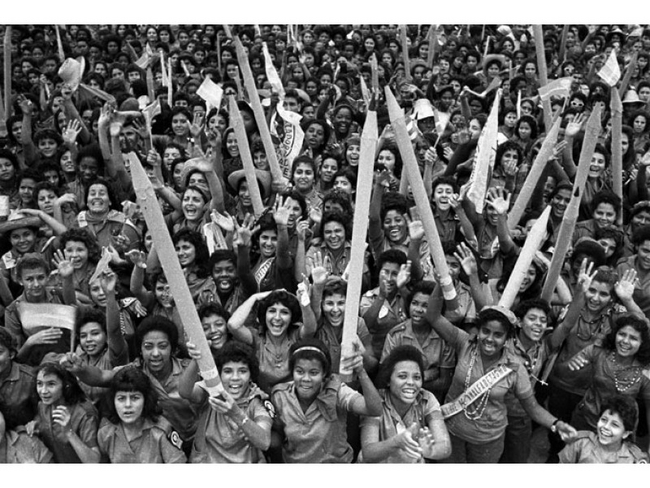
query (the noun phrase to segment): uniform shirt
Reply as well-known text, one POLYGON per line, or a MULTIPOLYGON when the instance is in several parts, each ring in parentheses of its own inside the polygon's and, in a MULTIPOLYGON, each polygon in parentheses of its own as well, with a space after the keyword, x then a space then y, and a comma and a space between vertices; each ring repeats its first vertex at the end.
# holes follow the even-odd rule
MULTIPOLYGON (((512 372, 498 382, 490 389, 486 406, 480 418, 473 420, 468 419, 463 411, 447 419, 446 422, 449 432, 469 443, 476 444, 488 443, 497 439, 504 433, 507 425, 507 410, 505 397, 511 390, 520 401, 533 396, 533 391, 525 369, 505 346, 501 356, 492 369, 496 368, 503 364, 511 368, 512 372)), ((465 382, 472 355, 478 354, 471 372, 469 387, 490 371, 484 371, 481 359, 477 337, 469 334, 459 329, 454 329, 455 336, 449 341, 449 345, 455 349, 457 357, 457 363, 451 385, 445 402, 455 401, 465 390, 465 382)), ((471 407, 476 407, 480 399, 473 403, 471 407)))
POLYGON ((603 449, 599 442, 596 434, 588 431, 579 431, 577 439, 573 442, 567 445, 559 454, 559 463, 619 463, 623 464, 642 463, 648 463, 648 455, 634 444, 624 441, 617 452, 610 452, 603 449))
MULTIPOLYGON (((543 367, 548 358, 551 354, 550 342, 549 341, 550 336, 547 336, 527 350, 524 347, 521 341, 516 337, 507 341, 506 346, 510 351, 521 363, 527 370, 530 382, 533 387, 541 376, 543 367)), ((506 396, 506 403, 508 412, 508 416, 519 417, 527 417, 528 415, 512 392, 506 396)), ((519 328, 519 335, 521 333, 519 328)))
POLYGON ((5 416, 12 415, 15 425, 24 425, 35 418, 37 411, 38 400, 36 394, 36 376, 33 369, 29 366, 13 362, 8 376, 0 383, 0 403, 5 416))
POLYGON ((97 239, 99 247, 106 247, 113 244, 113 237, 121 233, 125 235, 129 240, 130 244, 128 250, 134 249, 138 247, 140 241, 138 233, 132 226, 127 224, 126 216, 123 213, 116 210, 110 210, 105 218, 98 222, 94 222, 86 210, 79 212, 74 227, 85 228, 97 239))
MULTIPOLYGON (((383 389, 378 391, 382 399, 382 415, 377 417, 364 417, 361 421, 361 429, 376 425, 379 431, 379 441, 386 441, 408 429, 413 423, 417 423, 418 429, 428 427, 431 420, 442 420, 442 415, 439 403, 433 394, 422 388, 416 398, 403 417, 397 411, 392 403, 389 390, 383 389)), ((392 454, 381 463, 424 463, 424 457, 417 460, 405 455, 401 450, 396 453, 392 454)))
POLYGON ((337 375, 332 375, 323 386, 321 391, 311 405, 303 412, 296 393, 296 388, 293 381, 276 385, 272 393, 272 401, 276 409, 275 428, 285 434, 282 451, 284 463, 352 463, 353 453, 351 446, 347 443, 346 424, 347 413, 350 409, 355 399, 360 398, 360 394, 343 383, 337 375))
POLYGON ((617 318, 625 312, 625 307, 618 305, 614 305, 605 310, 600 316, 590 323, 585 320, 580 316, 576 325, 572 328, 571 332, 562 345, 550 377, 550 381, 555 386, 565 391, 574 393, 583 396, 591 382, 591 376, 587 367, 577 371, 571 371, 568 367, 568 361, 575 355, 586 347, 592 344, 601 344, 617 318))
MULTIPOLYGON (((43 329, 28 330, 24 329, 21 322, 19 310, 19 304, 26 300, 24 292, 5 309, 5 326, 9 332, 13 335, 17 342, 17 348, 20 349, 28 337, 43 329)), ((70 348, 70 331, 66 329, 62 329, 63 333, 59 339, 55 344, 48 344, 36 345, 31 348, 29 355, 24 362, 30 365, 35 366, 39 365, 44 356, 48 353, 52 353, 59 354, 69 352, 70 348)), ((49 303, 62 304, 63 301, 60 295, 60 289, 52 289, 46 288, 46 299, 38 303, 49 303)))
MULTIPOLYGON (((391 249, 396 249, 401 251, 408 257, 408 249, 410 242, 410 238, 408 234, 402 243, 396 243, 389 240, 384 234, 382 225, 377 231, 370 226, 368 232, 368 240, 370 244, 370 248, 375 260, 377 260, 380 254, 385 251, 391 249)), ((423 273, 423 279, 433 279, 433 263, 429 249, 428 242, 423 239, 420 245, 419 251, 420 263, 423 273)), ((437 225, 445 226, 441 222, 436 221, 437 225)), ((441 232, 441 239, 443 235, 441 232)))
MULTIPOLYGON (((650 318, 650 273, 647 273, 642 279, 639 274, 637 284, 635 285, 635 289, 633 294, 633 298, 635 302, 644 313, 647 318, 650 318)), ((618 276, 623 276, 624 272, 630 269, 639 269, 636 264, 636 254, 625 259, 619 263, 616 269, 618 276)))
POLYGON ((41 441, 35 436, 29 436, 22 428, 17 431, 9 431, 5 432, 4 438, 0 440, 0 464, 16 464, 39 463, 52 463, 53 455, 41 441))
MULTIPOLYGON (((331 356, 332 371, 338 371, 340 366, 342 331, 342 326, 338 327, 333 326, 321 316, 316 333, 316 338, 322 341, 327 347, 331 356)), ((366 343, 370 338, 370 333, 363 319, 359 317, 357 323, 357 336, 362 343, 366 343)))
POLYGON ((291 373, 289 367, 289 350, 292 345, 300 339, 300 329, 301 323, 296 325, 292 325, 282 343, 277 347, 268 339, 265 333, 254 336, 254 347, 259 364, 259 386, 265 391, 270 392, 273 386, 283 381, 287 381, 291 373))
POLYGON ((577 412, 581 414, 591 428, 595 429, 601 412, 602 406, 608 399, 620 394, 634 398, 642 398, 647 405, 650 400, 650 372, 646 369, 636 360, 632 363, 632 368, 619 371, 611 358, 611 352, 598 346, 590 345, 578 354, 587 360, 588 364, 584 368, 592 379, 584 396, 577 408, 577 412), (617 392, 614 371, 617 371, 619 380, 624 388, 638 377, 638 379, 623 392, 617 392))
POLYGON ((431 328, 424 342, 420 343, 413 332, 411 319, 408 319, 390 330, 386 337, 382 353, 380 362, 383 362, 393 349, 401 345, 409 345, 414 347, 421 352, 424 362, 425 370, 432 368, 454 368, 456 360, 455 351, 431 328))
POLYGON ((186 463, 187 459, 180 447, 181 443, 176 441, 178 436, 172 429, 168 421, 163 417, 159 417, 156 422, 148 418, 144 419, 144 423, 137 437, 129 441, 121 423, 117 424, 104 420, 98 432, 98 444, 103 460, 113 463, 186 463), (171 439, 176 438, 173 443, 171 439))
MULTIPOLYGON (((83 365, 90 365, 103 370, 111 370, 116 366, 126 364, 128 359, 128 354, 125 348, 122 355, 115 362, 111 361, 111 354, 107 345, 104 351, 97 359, 90 358, 86 352, 81 352, 79 355, 83 365)), ((106 392, 108 392, 110 388, 104 387, 89 386, 79 380, 79 384, 89 400, 96 404, 106 392)))
POLYGON ((472 297, 470 287, 459 281, 455 287, 457 294, 458 307, 453 310, 445 310, 444 317, 457 327, 461 327, 465 324, 476 322, 477 314, 475 303, 472 297))
MULTIPOLYGON (((61 426, 52 421, 52 410, 57 407, 39 402, 38 411, 36 418, 36 429, 42 441, 53 454, 56 463, 81 463, 80 459, 65 435, 61 426)), ((98 412, 89 400, 72 405, 66 405, 71 416, 70 425, 72 430, 88 448, 97 448, 98 412)))
MULTIPOLYGON (((386 298, 380 309, 375 324, 372 328, 368 328, 372 338, 372 342, 373 354, 376 358, 380 358, 387 333, 395 326, 407 319, 405 311, 404 300, 398 292, 391 303, 386 298)), ((373 304, 375 300, 379 299, 379 287, 367 292, 361 297, 359 309, 360 309, 360 316, 369 322, 366 314, 373 304)))
MULTIPOLYGON (((338 253, 333 253, 324 241, 312 243, 306 254, 306 262, 309 263, 313 262, 313 258, 316 253, 321 253, 324 261, 327 256, 329 262, 325 261, 327 270, 330 275, 339 277, 342 276, 350 261, 351 253, 351 242, 346 240, 344 244, 344 248, 342 252, 338 253)), ((370 273, 367 264, 367 260, 364 256, 363 274, 370 273)), ((312 265, 307 263, 307 275, 311 274, 312 265)))
MULTIPOLYGON (((265 463, 265 458, 263 452, 251 444, 241 427, 232 419, 228 415, 217 412, 210 406, 206 397, 200 408, 197 432, 190 457, 190 463, 265 463)), ((273 420, 269 411, 274 411, 268 400, 268 395, 252 383, 248 391, 237 404, 249 419, 270 432, 273 420)))

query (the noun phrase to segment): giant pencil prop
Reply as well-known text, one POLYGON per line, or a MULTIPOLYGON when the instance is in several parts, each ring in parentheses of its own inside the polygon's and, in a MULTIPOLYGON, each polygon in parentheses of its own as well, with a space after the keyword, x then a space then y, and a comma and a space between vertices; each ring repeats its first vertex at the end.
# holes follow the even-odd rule
MULTIPOLYGON (((633 52, 618 90, 619 97, 623 97, 626 91, 631 79, 632 75, 637 64, 637 58, 638 54, 635 50, 633 52)), ((612 91, 616 90, 613 86, 612 91)))
POLYGON ((244 85, 246 89, 254 115, 255 120, 259 131, 272 175, 273 181, 278 182, 283 180, 283 173, 278 161, 276 153, 267 124, 263 108, 260 101, 258 93, 248 59, 241 42, 238 36, 234 36, 234 42, 239 66, 243 76, 244 85))
POLYGON ((12 116, 12 99, 11 95, 12 91, 12 81, 11 74, 12 76, 11 63, 11 49, 12 27, 8 25, 5 28, 4 47, 3 51, 4 61, 4 114, 7 118, 12 116))
POLYGON ((572 241, 572 237, 579 212, 579 207, 588 174, 592 156, 596 146, 600 129, 601 108, 598 104, 591 114, 587 122, 583 144, 581 151, 577 172, 572 191, 572 196, 564 215, 558 234, 550 266, 543 288, 541 298, 550 301, 558 280, 567 251, 572 241))
POLYGON ((229 96, 229 109, 230 119, 232 122, 240 154, 242 161, 249 192, 255 216, 258 217, 262 214, 264 208, 256 176, 255 167, 252 158, 244 123, 234 97, 229 96))
POLYGON ((528 174, 520 192, 513 206, 508 215, 508 228, 512 230, 517 226, 523 215, 539 179, 545 168, 548 161, 552 154, 558 135, 561 121, 558 117, 545 138, 539 151, 528 174))
POLYGON ((518 293, 524 278, 536 253, 540 248, 547 237, 547 228, 548 220, 550 215, 551 207, 547 206, 532 228, 526 239, 523 247, 518 257, 512 272, 509 278, 498 305, 507 308, 511 308, 518 293))
POLYGON ((411 72, 410 74, 409 58, 407 36, 407 25, 401 25, 399 31, 400 29, 400 38, 401 42, 402 54, 403 61, 405 73, 405 78, 408 82, 412 82, 411 72))
MULTIPOLYGON (((623 111, 621 99, 618 90, 614 89, 611 92, 610 106, 612 115, 612 141, 611 145, 612 155, 613 187, 614 193, 623 201, 623 172, 621 139, 622 125, 622 113, 623 111)), ((619 212, 617 224, 622 227, 623 223, 623 211, 619 212)))
MULTIPOLYGON (((360 153, 357 184, 356 189, 356 200, 352 232, 349 277, 346 296, 346 302, 342 340, 342 357, 353 355, 353 340, 357 333, 359 304, 360 300, 367 232, 369 219, 369 210, 373 178, 374 155, 378 136, 376 111, 368 110, 361 137, 360 153)), ((351 371, 340 370, 340 374, 350 374, 351 371)))
POLYGON ((435 267, 441 278, 440 282, 445 300, 452 300, 456 298, 457 294, 451 278, 434 218, 423 182, 407 130, 403 112, 390 89, 387 85, 385 91, 390 121, 395 133, 396 139, 407 173, 408 179, 418 211, 424 227, 429 246, 430 254, 433 260, 435 267))
MULTIPOLYGON (((548 84, 548 76, 544 45, 543 33, 542 26, 538 24, 532 26, 535 42, 535 47, 537 60, 540 88, 548 84)), ((543 109, 544 123, 547 131, 552 126, 551 112, 552 114, 550 99, 542 100, 543 109)))
POLYGON ((184 277, 183 271, 178 260, 172 240, 164 220, 156 195, 141 163, 136 157, 131 166, 131 174, 135 191, 137 195, 137 202, 142 210, 146 223, 152 234, 159 259, 165 274, 168 278, 170 288, 172 292, 177 309, 182 312, 180 318, 184 329, 191 342, 197 346, 201 353, 201 359, 197 362, 207 390, 212 395, 218 394, 216 388, 220 383, 219 375, 199 318, 197 313, 196 307, 184 277))

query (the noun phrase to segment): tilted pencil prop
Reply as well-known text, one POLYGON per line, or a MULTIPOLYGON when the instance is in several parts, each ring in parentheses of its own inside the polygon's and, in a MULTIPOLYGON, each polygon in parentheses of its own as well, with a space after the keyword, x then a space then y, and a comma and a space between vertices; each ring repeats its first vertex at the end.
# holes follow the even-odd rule
POLYGON ((427 56, 427 67, 432 69, 434 60, 438 46, 438 37, 436 31, 437 27, 434 23, 430 27, 427 38, 429 42, 429 48, 427 56))
POLYGON ((556 286, 566 254, 571 243, 579 212, 579 206, 588 175, 591 159, 595 149, 600 131, 601 106, 596 105, 587 122, 584 139, 572 192, 572 197, 564 214, 557 238, 551 262, 543 288, 541 298, 550 301, 556 286))
POLYGON ((409 82, 413 81, 410 73, 409 60, 408 48, 407 35, 407 25, 400 25, 399 32, 400 30, 400 36, 402 51, 402 57, 404 66, 405 74, 405 79, 409 82))
POLYGON ((3 50, 4 62, 4 107, 5 117, 11 117, 12 113, 12 99, 11 95, 12 91, 11 50, 12 27, 8 25, 5 28, 5 33, 3 50))
POLYGON ((264 207, 256 177, 255 168, 252 158, 244 123, 234 97, 229 96, 229 109, 230 119, 232 123, 237 141, 237 143, 242 161, 249 192, 255 216, 258 217, 262 214, 264 207))
POLYGON ((373 93, 379 93, 380 89, 378 73, 378 63, 376 55, 373 53, 370 58, 371 76, 371 84, 373 93))
POLYGON ((65 58, 64 50, 60 34, 60 31, 58 25, 54 25, 56 36, 58 54, 61 61, 62 62, 65 58))
POLYGON ((250 102, 262 141, 273 180, 277 182, 282 181, 283 174, 277 158, 275 147, 272 141, 270 133, 266 120, 263 108, 261 104, 253 75, 249 64, 248 57, 238 36, 234 36, 234 40, 239 66, 243 76, 244 85, 248 94, 250 102))
MULTIPOLYGON (((353 355, 353 340, 357 333, 361 289, 363 274, 365 246, 369 219, 369 210, 373 180, 374 155, 378 137, 377 118, 375 110, 368 110, 361 137, 358 176, 356 187, 356 200, 352 232, 349 276, 348 281, 342 338, 342 357, 353 355)), ((351 372, 340 369, 340 374, 350 374, 351 372)))
POLYGON ((524 278, 536 253, 547 238, 547 225, 550 214, 551 207, 547 206, 531 229, 521 250, 511 274, 509 278, 498 305, 510 309, 513 305, 524 278))
POLYGON ((558 135, 561 121, 557 116, 556 120, 545 138, 539 151, 524 182, 523 186, 508 215, 508 228, 512 230, 516 228, 524 213, 539 179, 545 168, 547 163, 553 152, 558 135))
POLYGON ((619 98, 624 95, 630 82, 632 76, 637 64, 637 60, 638 52, 634 51, 631 57, 622 80, 619 86, 618 90, 612 89, 612 91, 618 91, 619 98))
POLYGON ((408 179, 419 214, 422 221, 429 246, 430 254, 434 262, 435 267, 441 278, 441 284, 445 300, 452 300, 456 298, 457 294, 451 278, 432 211, 407 130, 403 112, 390 88, 386 85, 385 92, 390 121, 396 136, 396 140, 404 165, 407 170, 408 179))
POLYGON ((176 307, 183 314, 179 315, 183 328, 192 343, 197 346, 201 354, 201 358, 198 362, 199 368, 207 390, 211 395, 219 394, 216 388, 220 383, 220 378, 197 312, 196 307, 187 284, 161 210, 153 188, 141 163, 137 159, 131 167, 131 174, 137 199, 152 237, 159 259, 170 286, 176 307))
MULTIPOLYGON (((537 60, 539 84, 542 87, 548 84, 548 74, 545 54, 543 34, 542 25, 532 25, 535 42, 535 47, 537 60)), ((547 99, 542 101, 544 120, 546 130, 551 127, 552 123, 551 108, 550 100, 547 99)))
MULTIPOLYGON (((618 91, 614 89, 611 93, 610 105, 612 117, 612 129, 611 138, 613 185, 613 190, 616 195, 623 200, 623 172, 621 139, 622 135, 622 114, 623 110, 620 95, 618 91)), ((617 224, 622 227, 623 223, 623 212, 618 212, 617 224)))

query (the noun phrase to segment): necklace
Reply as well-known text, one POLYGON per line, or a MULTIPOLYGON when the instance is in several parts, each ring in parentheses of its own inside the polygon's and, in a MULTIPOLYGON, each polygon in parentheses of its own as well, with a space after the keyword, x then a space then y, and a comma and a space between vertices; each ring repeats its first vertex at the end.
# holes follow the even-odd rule
MULTIPOLYGON (((531 360, 526 359, 526 357, 523 357, 525 366, 529 375, 530 379, 537 381, 544 385, 548 384, 538 378, 535 374, 535 370, 538 362, 542 355, 542 351, 543 347, 541 344, 534 344, 535 353, 531 360)), ((515 341, 520 345, 522 350, 526 352, 526 355, 528 355, 527 351, 526 351, 522 341, 517 337, 515 337, 515 341)))
MULTIPOLYGON (((487 405, 489 395, 491 388, 489 388, 486 392, 481 395, 477 400, 470 405, 466 406, 463 411, 467 419, 473 421, 481 418, 487 405)), ((474 350, 473 350, 464 385, 466 391, 469 389, 470 385, 472 371, 478 355, 478 344, 474 350)))
POLYGON ((614 381, 616 389, 619 393, 623 393, 629 389, 640 380, 641 374, 641 368, 638 366, 620 367, 616 357, 616 352, 612 351, 610 358, 612 363, 619 368, 613 371, 614 381), (621 373, 624 373, 631 370, 635 371, 633 378, 623 378, 621 373))

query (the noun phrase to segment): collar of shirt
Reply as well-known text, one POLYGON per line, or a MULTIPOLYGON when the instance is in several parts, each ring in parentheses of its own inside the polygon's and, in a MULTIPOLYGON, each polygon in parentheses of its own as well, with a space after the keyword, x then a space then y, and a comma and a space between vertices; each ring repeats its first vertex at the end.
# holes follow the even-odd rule
MULTIPOLYGON (((323 386, 320 393, 317 396, 312 405, 316 407, 325 420, 329 422, 334 422, 338 420, 337 410, 338 392, 342 384, 341 379, 333 373, 323 386)), ((297 399, 295 382, 292 386, 293 393, 297 399)), ((312 407, 310 404, 310 410, 312 407)))

